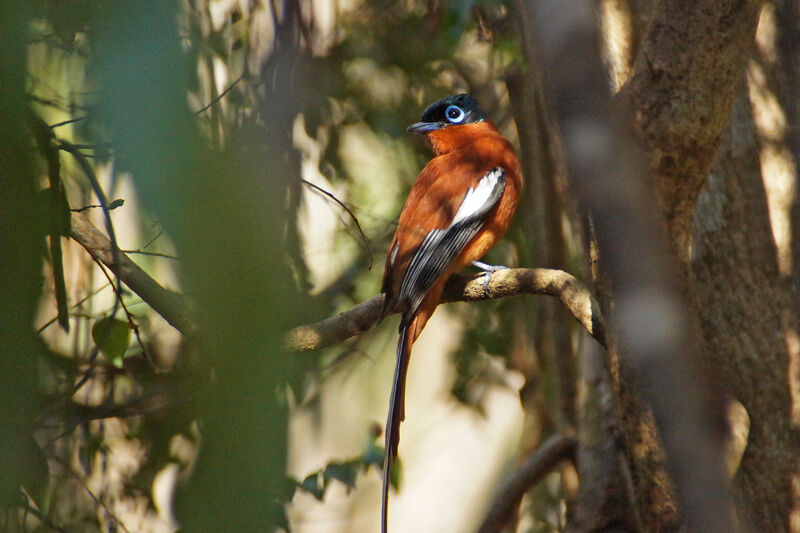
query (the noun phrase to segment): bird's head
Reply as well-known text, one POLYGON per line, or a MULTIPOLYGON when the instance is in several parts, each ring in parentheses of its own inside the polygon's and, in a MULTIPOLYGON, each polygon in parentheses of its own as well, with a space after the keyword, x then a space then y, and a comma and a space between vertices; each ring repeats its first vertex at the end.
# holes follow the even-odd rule
POLYGON ((499 135, 493 123, 488 119, 488 115, 482 110, 474 99, 469 94, 457 94, 439 100, 430 105, 423 113, 420 122, 415 123, 408 127, 406 131, 426 136, 431 143, 435 154, 440 155, 470 144, 480 137, 487 135, 499 135))
POLYGON ((433 131, 448 127, 481 122, 487 119, 487 114, 481 109, 476 101, 469 94, 459 94, 440 99, 432 104, 422 113, 420 121, 409 126, 406 131, 410 132, 425 135, 433 131))

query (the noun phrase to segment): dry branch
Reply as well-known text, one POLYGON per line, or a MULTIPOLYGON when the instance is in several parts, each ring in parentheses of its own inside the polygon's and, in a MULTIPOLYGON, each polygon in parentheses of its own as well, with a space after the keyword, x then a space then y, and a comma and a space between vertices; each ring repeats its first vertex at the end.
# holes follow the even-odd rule
POLYGON ((554 435, 539 446, 523 464, 506 482, 497 495, 480 528, 478 533, 490 533, 501 530, 508 523, 526 492, 534 485, 540 481, 564 460, 575 460, 577 441, 574 436, 554 435))
POLYGON ((191 312, 186 301, 180 294, 167 290, 145 272, 137 265, 123 252, 118 252, 119 264, 115 264, 111 242, 103 233, 98 230, 86 216, 80 213, 72 213, 70 231, 72 238, 87 250, 94 258, 107 266, 118 275, 119 279, 174 327, 186 336, 193 336, 196 331, 196 327, 191 317, 191 312))
MULTIPOLYGON (((543 294, 557 297, 583 326, 601 345, 605 345, 605 326, 596 301, 587 288, 573 276, 563 271, 548 269, 506 269, 493 273, 488 288, 484 291, 484 275, 456 275, 448 282, 443 295, 443 302, 495 299, 522 294, 543 294)), ((189 306, 180 294, 167 290, 145 272, 124 253, 120 252, 120 263, 116 269, 109 239, 82 213, 72 213, 71 236, 96 259, 118 273, 120 280, 184 335, 192 336, 196 331, 189 306)), ((383 303, 383 295, 377 295, 340 314, 317 323, 299 326, 289 331, 286 337, 286 347, 295 350, 314 350, 340 342, 369 330, 377 323, 383 303)))
MULTIPOLYGON (((563 271, 550 269, 501 269, 492 274, 488 288, 484 289, 484 273, 472 276, 460 275, 453 276, 446 287, 441 301, 445 302, 496 299, 523 294, 538 294, 556 296, 580 323, 601 345, 605 346, 605 327, 597 303, 589 290, 573 276, 563 271)), ((383 294, 369 299, 338 315, 316 323, 296 327, 289 332, 286 338, 287 347, 294 350, 313 350, 332 345, 365 332, 377 324, 383 304, 383 294)))

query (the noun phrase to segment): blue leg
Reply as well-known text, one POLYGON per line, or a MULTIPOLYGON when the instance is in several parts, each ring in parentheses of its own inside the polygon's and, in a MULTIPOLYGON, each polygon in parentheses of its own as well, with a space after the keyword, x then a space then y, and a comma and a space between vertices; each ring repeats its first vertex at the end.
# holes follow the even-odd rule
POLYGON ((483 271, 485 275, 484 284, 484 295, 488 297, 489 291, 489 285, 492 273, 501 270, 507 269, 508 267, 500 265, 492 265, 488 264, 478 261, 472 261, 473 265, 483 271))

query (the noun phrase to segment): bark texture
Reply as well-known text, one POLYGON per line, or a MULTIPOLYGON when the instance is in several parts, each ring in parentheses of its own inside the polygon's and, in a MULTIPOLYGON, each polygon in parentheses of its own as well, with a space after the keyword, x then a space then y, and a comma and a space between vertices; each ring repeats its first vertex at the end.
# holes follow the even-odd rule
POLYGON ((778 271, 776 247, 771 232, 755 137, 747 99, 742 95, 738 100, 695 214, 691 288, 704 342, 704 352, 709 368, 715 369, 723 387, 744 405, 750 417, 750 431, 746 448, 734 480, 739 506, 747 531, 790 531, 790 519, 794 505, 792 484, 799 474, 800 449, 793 411, 790 376, 796 369, 797 347, 790 342, 797 332, 797 318, 792 306, 791 293, 778 271))
POLYGON ((730 110, 746 62, 752 49, 761 2, 757 0, 708 0, 693 2, 666 0, 657 4, 645 39, 635 61, 632 75, 623 91, 633 105, 637 131, 647 150, 651 167, 655 172, 659 203, 666 219, 674 251, 685 261, 687 256, 691 223, 696 201, 706 177, 721 135, 727 123, 730 110))
MULTIPOLYGON (((697 531, 733 531, 732 511, 723 474, 718 442, 712 430, 702 384, 694 366, 697 344, 692 338, 691 318, 681 298, 682 284, 667 250, 676 251, 673 231, 667 241, 655 213, 655 196, 674 213, 693 203, 664 202, 658 188, 654 193, 649 174, 660 180, 658 164, 649 173, 635 142, 631 142, 625 111, 612 103, 602 91, 608 81, 599 68, 596 33, 591 26, 592 18, 583 4, 568 5, 558 2, 535 2, 535 16, 547 72, 576 189, 584 206, 592 213, 602 262, 614 292, 615 321, 623 363, 630 364, 643 396, 652 407, 678 493, 684 523, 697 531)), ((653 440, 647 414, 624 399, 633 397, 631 381, 623 380, 618 385, 623 416, 623 435, 632 464, 632 475, 644 531, 661 531, 677 529, 667 490, 658 472, 646 459, 657 456, 656 452, 640 452, 637 439, 653 440)), ((717 71, 693 72, 689 61, 675 65, 676 77, 660 75, 654 80, 671 87, 658 87, 662 94, 693 94, 690 82, 703 76, 720 77, 717 71), (689 87, 674 87, 682 82, 689 87)), ((666 28, 671 23, 666 18, 680 14, 678 25, 704 24, 704 19, 677 12, 679 5, 674 2, 655 14, 666 28)), ((705 163, 689 167, 705 173, 717 144, 713 131, 703 142, 705 163)), ((604 521, 586 525, 592 530, 613 530, 622 524, 608 515, 604 521)), ((653 22, 645 41, 661 39, 659 27, 653 22)), ((661 131, 654 122, 671 118, 671 114, 655 116, 647 131, 661 131)), ((701 2, 700 14, 719 7, 716 2, 701 2)), ((686 46, 687 35, 666 34, 686 46)), ((726 113, 725 105, 713 108, 709 113, 726 113)), ((719 133, 727 118, 716 116, 719 133)), ((700 41, 693 53, 712 53, 702 48, 700 41)), ((729 65, 708 61, 724 71, 729 65)), ((703 179, 703 174, 694 181, 698 191, 703 179)), ((695 31, 718 31, 716 25, 695 31)), ((668 99, 660 104, 665 110, 671 104, 668 99)), ((639 101, 630 98, 635 110, 639 101)), ((665 63, 665 71, 674 67, 665 63)), ((682 144, 673 155, 677 158, 682 144)))
POLYGON ((734 482, 742 531, 796 531, 799 524, 793 518, 800 451, 793 417, 792 372, 796 372, 797 318, 792 305, 790 285, 779 273, 776 248, 772 235, 753 126, 746 97, 740 96, 732 116, 729 111, 737 94, 744 94, 743 73, 751 55, 761 2, 739 1, 678 2, 665 0, 656 8, 648 35, 637 58, 632 78, 624 92, 635 108, 637 132, 647 148, 659 200, 675 254, 685 263, 685 288, 693 303, 693 319, 701 332, 703 365, 712 370, 720 388, 742 402, 748 412, 751 426, 747 446, 734 482))

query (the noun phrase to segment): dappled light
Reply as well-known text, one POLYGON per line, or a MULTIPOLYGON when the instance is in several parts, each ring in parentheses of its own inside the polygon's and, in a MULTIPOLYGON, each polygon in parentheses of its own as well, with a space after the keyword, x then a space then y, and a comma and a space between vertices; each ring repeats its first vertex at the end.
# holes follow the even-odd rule
POLYGON ((800 372, 798 155, 800 148, 798 8, 789 2, 744 3, 731 0, 566 3, 555 0, 176 0, 112 1, 7 0, 0 3, 0 157, 4 208, 0 214, 0 490, 2 531, 136 532, 213 531, 372 532, 381 530, 381 488, 389 486, 388 532, 625 531, 800 532, 800 372), (387 408, 393 384, 398 326, 419 330, 437 308, 409 357, 403 438, 383 486, 387 408), (463 160, 423 175, 435 185, 405 203, 423 167, 445 147, 463 160), (424 244, 435 260, 419 268, 420 307, 399 290, 424 244), (496 244, 480 261, 511 268, 446 270, 465 249, 496 244), (485 141, 502 137, 497 159, 466 188, 452 187, 486 161, 485 141), (446 100, 426 125, 408 129, 431 103, 463 92, 475 99, 446 100), (519 195, 519 208, 500 243, 484 229, 501 230, 519 195), (404 204, 426 214, 405 225, 404 204), (388 250, 397 229, 404 246, 388 250))

